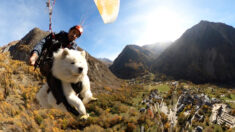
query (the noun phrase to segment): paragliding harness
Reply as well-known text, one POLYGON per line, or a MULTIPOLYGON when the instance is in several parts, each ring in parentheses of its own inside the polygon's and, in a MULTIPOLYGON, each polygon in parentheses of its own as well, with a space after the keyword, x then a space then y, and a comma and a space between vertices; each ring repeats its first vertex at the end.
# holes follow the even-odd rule
POLYGON ((45 39, 45 43, 43 45, 41 53, 38 58, 35 64, 35 70, 39 65, 40 71, 43 74, 41 75, 47 76, 47 75, 51 70, 53 62, 53 52, 55 52, 60 48, 65 48, 74 49, 73 44, 74 43, 69 43, 67 39, 64 38, 67 37, 67 33, 63 31, 57 34, 52 33, 48 35, 45 39))
POLYGON ((47 76, 51 70, 53 62, 52 53, 53 52, 52 48, 55 43, 55 37, 54 33, 52 33, 46 37, 45 40, 46 40, 45 43, 42 48, 42 51, 35 63, 34 68, 35 69, 39 66, 41 74, 44 76, 47 76))
MULTIPOLYGON (((56 104, 58 105, 61 103, 63 103, 67 110, 68 111, 74 115, 78 117, 79 113, 74 107, 69 104, 66 98, 62 87, 62 81, 53 76, 51 70, 53 63, 53 52, 54 52, 61 47, 62 47, 62 43, 61 43, 58 41, 53 33, 52 33, 46 37, 45 40, 46 40, 44 46, 43 44, 42 52, 37 60, 35 65, 35 69, 39 66, 41 74, 47 77, 47 83, 49 87, 47 93, 52 92, 52 93, 56 100, 56 104)), ((77 94, 79 94, 82 90, 82 82, 79 82, 75 84, 71 82, 71 86, 76 93, 77 94)), ((80 96, 79 98, 81 98, 80 96)))
POLYGON ((39 56, 39 57, 36 61, 36 62, 34 66, 34 71, 38 66, 40 67, 40 71, 42 75, 47 76, 47 75, 51 68, 53 62, 52 57, 53 56, 49 57, 48 58, 49 52, 49 51, 53 51, 49 49, 51 49, 52 42, 51 44, 52 40, 52 38, 55 39, 55 35, 52 31, 52 16, 53 8, 55 5, 56 0, 52 0, 52 4, 50 0, 47 1, 49 2, 46 2, 46 6, 48 7, 49 15, 49 30, 50 34, 46 37, 46 44, 43 45, 42 51, 40 55, 39 56))

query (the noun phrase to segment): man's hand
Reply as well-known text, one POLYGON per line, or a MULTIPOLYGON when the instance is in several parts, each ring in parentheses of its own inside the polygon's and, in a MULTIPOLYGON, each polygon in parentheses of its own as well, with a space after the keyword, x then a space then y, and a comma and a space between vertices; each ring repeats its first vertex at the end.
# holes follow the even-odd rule
POLYGON ((30 65, 35 65, 35 63, 38 57, 37 53, 33 53, 29 60, 30 65))

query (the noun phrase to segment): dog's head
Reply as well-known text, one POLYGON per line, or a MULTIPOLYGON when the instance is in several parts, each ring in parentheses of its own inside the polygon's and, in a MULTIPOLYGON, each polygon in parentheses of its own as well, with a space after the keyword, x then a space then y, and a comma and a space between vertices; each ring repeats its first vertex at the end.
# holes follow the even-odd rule
POLYGON ((66 48, 64 49, 59 49, 58 52, 54 53, 53 55, 54 59, 52 68, 52 72, 54 76, 63 81, 71 83, 75 83, 82 80, 82 79, 86 74, 87 76, 88 68, 86 57, 86 52, 84 51, 70 50, 66 48))

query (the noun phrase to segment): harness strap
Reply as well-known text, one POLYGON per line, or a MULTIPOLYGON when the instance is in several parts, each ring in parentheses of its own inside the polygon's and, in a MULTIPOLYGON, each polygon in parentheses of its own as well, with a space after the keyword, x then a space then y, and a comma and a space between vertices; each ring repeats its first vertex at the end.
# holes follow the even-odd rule
POLYGON ((47 92, 49 93, 51 91, 56 100, 56 104, 59 105, 61 103, 63 103, 67 110, 69 112, 75 115, 76 116, 80 115, 79 114, 79 113, 76 108, 75 108, 69 104, 66 98, 62 88, 62 84, 60 80, 56 78, 50 73, 47 77, 47 82, 49 86, 49 88, 47 92))
POLYGON ((82 82, 79 82, 75 84, 73 83, 71 83, 71 85, 73 89, 76 93, 77 94, 79 94, 82 90, 82 82))
POLYGON ((49 12, 49 30, 52 34, 52 23, 51 18, 52 20, 52 14, 53 8, 55 4, 55 1, 57 0, 53 0, 53 3, 51 7, 51 3, 50 0, 48 0, 47 4, 46 2, 49 12))

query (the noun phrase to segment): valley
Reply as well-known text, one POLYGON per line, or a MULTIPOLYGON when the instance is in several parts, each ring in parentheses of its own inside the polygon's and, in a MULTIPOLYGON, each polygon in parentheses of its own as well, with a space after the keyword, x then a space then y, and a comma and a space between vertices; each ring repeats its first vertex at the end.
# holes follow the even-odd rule
MULTIPOLYGON (((234 88, 230 86, 230 88, 218 86, 211 84, 202 84, 198 85, 188 81, 176 81, 172 80, 166 81, 159 81, 155 82, 153 73, 145 76, 142 78, 129 80, 131 85, 142 85, 143 88, 135 102, 136 102, 136 105, 142 114, 146 114, 151 119, 158 125, 151 128, 153 132, 154 131, 162 130, 169 131, 195 130, 197 129, 209 131, 215 128, 222 131, 229 130, 235 127, 235 114, 234 116, 235 108, 234 99, 235 92, 234 88), (218 127, 219 124, 221 128, 218 127)), ((144 126, 141 127, 144 128, 144 126)))

